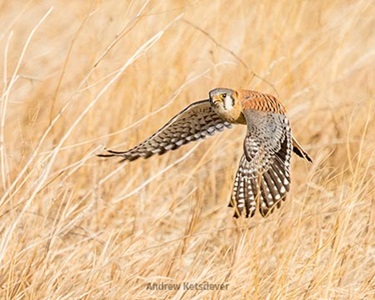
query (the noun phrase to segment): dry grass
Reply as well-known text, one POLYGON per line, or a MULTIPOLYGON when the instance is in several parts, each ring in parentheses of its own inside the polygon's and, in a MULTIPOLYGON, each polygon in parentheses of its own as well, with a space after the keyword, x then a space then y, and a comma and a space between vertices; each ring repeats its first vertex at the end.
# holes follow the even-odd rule
POLYGON ((375 141, 375 34, 375 7, 371 1, 100 1, 31 1, 2 1, 0 5, 0 68, 1 72, 0 135, 0 299, 375 299, 375 141), (241 152, 245 127, 238 127, 209 139, 162 156, 125 165, 95 157, 106 146, 117 149, 126 149, 150 134, 190 102, 206 97, 209 90, 218 86, 253 89, 278 95, 288 108, 295 135, 315 159, 313 166, 293 157, 293 184, 289 199, 270 218, 232 219, 233 211, 227 207, 233 179, 241 152), (228 284, 225 290, 173 289, 147 290, 148 283, 185 283, 228 284))

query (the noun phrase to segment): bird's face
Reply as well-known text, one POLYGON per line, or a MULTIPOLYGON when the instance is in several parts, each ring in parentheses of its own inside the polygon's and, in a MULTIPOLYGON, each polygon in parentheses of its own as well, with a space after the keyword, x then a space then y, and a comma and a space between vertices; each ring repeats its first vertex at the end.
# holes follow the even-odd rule
POLYGON ((214 108, 220 112, 229 112, 236 107, 237 94, 234 90, 223 88, 218 88, 209 92, 209 99, 211 104, 214 108))
POLYGON ((230 89, 222 88, 218 88, 209 92, 209 100, 215 112, 225 120, 231 123, 247 124, 242 112, 242 107, 238 92, 234 90, 230 89))

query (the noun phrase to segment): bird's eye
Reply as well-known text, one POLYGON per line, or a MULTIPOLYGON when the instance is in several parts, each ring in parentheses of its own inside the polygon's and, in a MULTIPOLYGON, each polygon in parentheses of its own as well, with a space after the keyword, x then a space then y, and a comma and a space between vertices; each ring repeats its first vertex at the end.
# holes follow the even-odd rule
POLYGON ((227 94, 226 93, 222 93, 221 95, 221 99, 225 99, 227 96, 227 94))

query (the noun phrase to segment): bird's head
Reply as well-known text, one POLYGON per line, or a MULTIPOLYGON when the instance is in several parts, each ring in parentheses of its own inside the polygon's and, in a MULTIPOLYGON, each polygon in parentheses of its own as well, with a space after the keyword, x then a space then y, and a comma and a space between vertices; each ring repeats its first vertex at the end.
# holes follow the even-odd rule
POLYGON ((217 114, 227 121, 231 123, 238 123, 245 124, 246 122, 242 113, 242 105, 239 96, 238 92, 234 90, 225 88, 217 88, 209 92, 209 100, 211 105, 217 114))
POLYGON ((209 92, 209 99, 211 104, 216 110, 224 112, 228 112, 235 108, 238 97, 237 92, 231 89, 223 88, 217 88, 209 92))

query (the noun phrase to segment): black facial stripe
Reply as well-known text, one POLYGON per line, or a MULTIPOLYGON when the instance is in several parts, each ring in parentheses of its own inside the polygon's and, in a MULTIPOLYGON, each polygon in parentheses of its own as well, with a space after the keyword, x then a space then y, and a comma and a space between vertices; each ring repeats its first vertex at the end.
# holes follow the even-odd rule
MULTIPOLYGON (((226 106, 226 98, 224 98, 222 102, 223 102, 223 107, 226 111, 228 108, 226 106)), ((227 97, 231 97, 230 98, 232 102, 231 104, 233 109, 235 102, 235 101, 233 97, 228 95, 227 97)))

